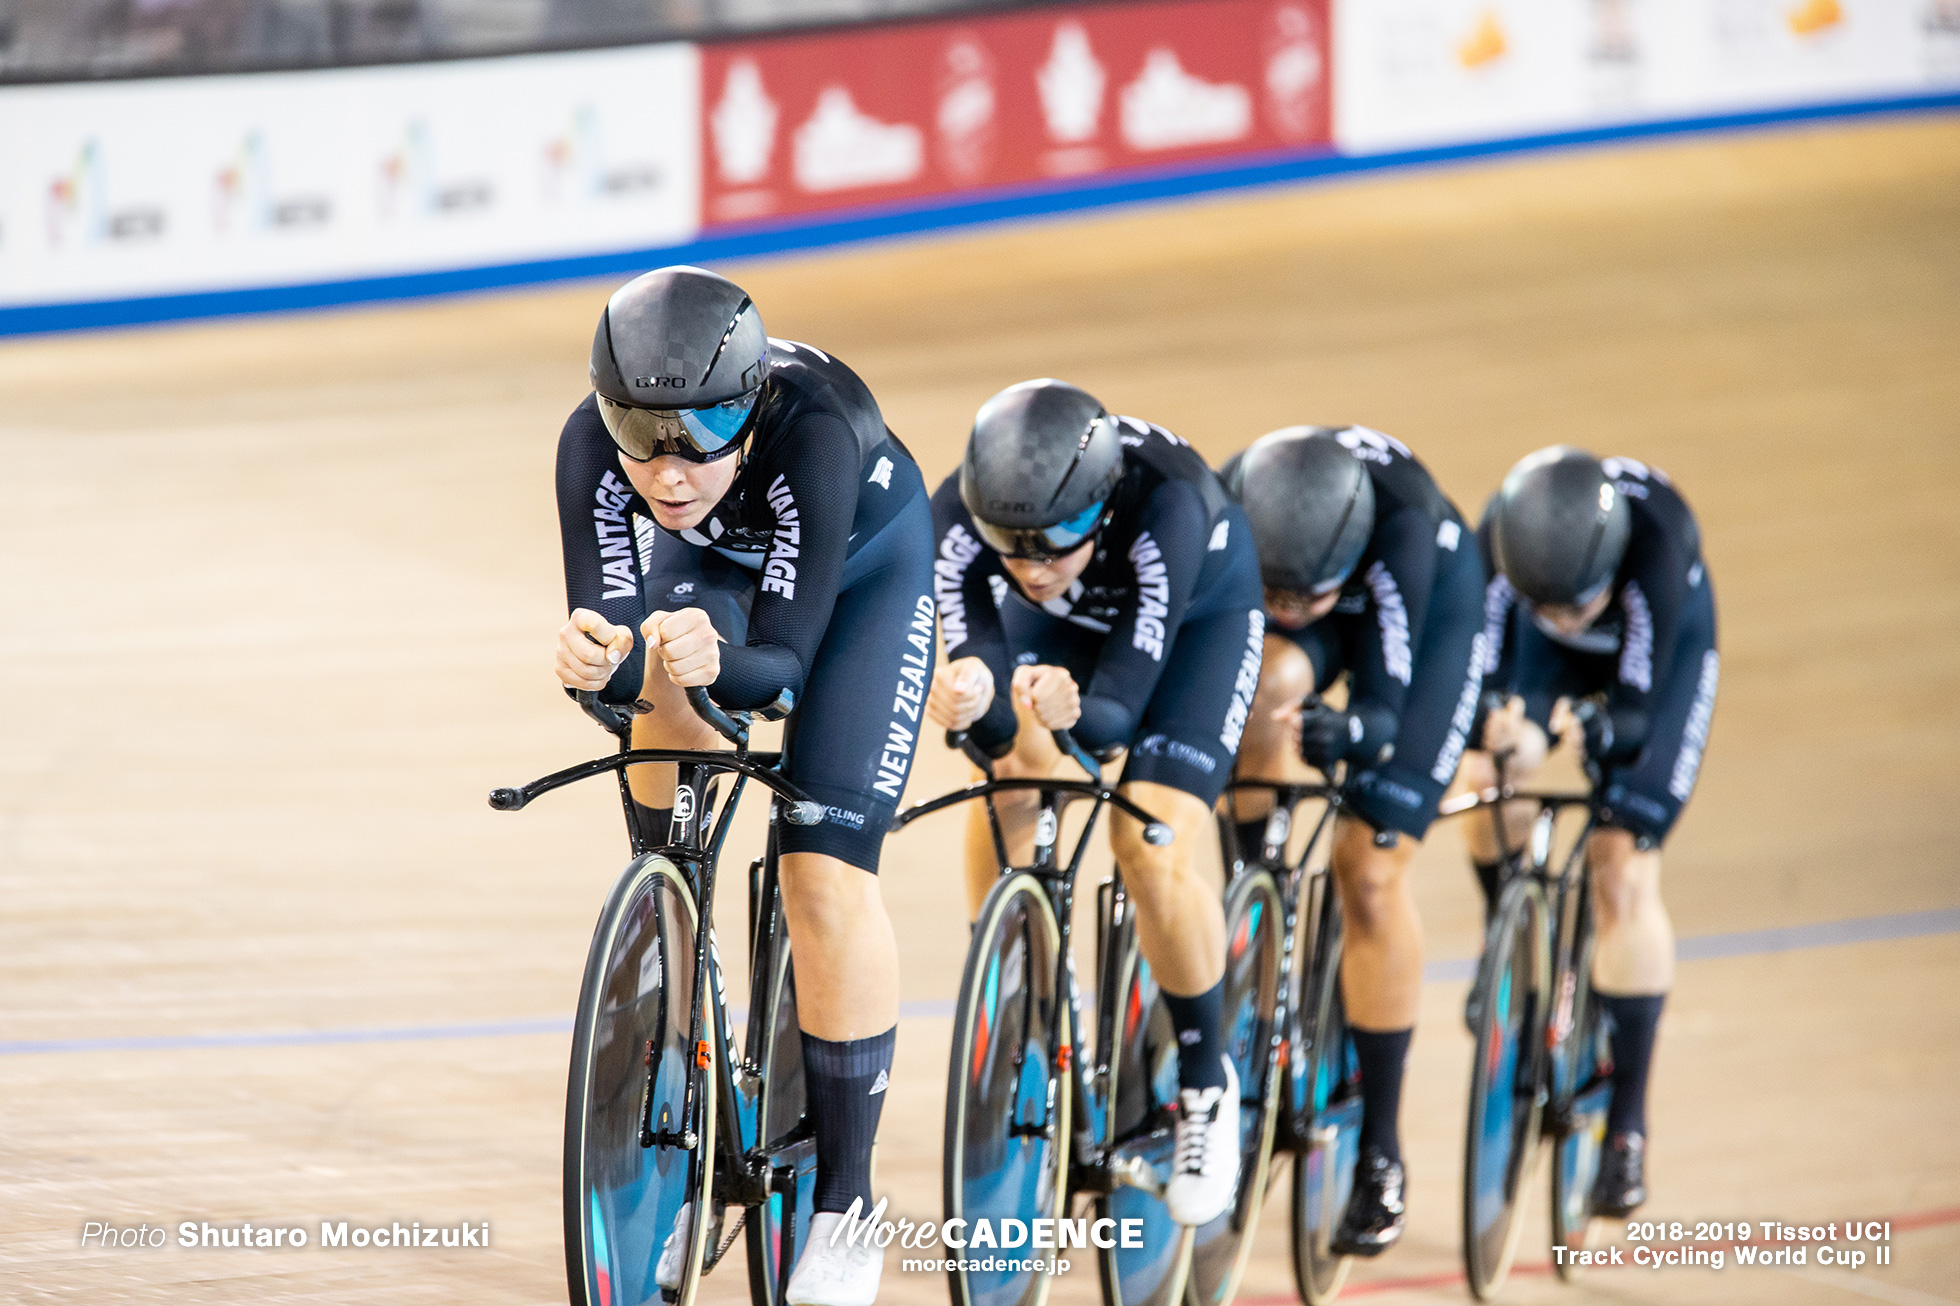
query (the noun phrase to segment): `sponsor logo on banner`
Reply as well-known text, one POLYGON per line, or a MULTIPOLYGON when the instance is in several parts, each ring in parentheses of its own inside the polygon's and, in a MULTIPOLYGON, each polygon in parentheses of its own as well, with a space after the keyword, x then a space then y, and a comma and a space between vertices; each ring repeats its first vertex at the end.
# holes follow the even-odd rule
POLYGON ((780 216, 1263 148, 1307 148, 1328 143, 1330 86, 1327 0, 1162 0, 1125 6, 1061 7, 980 18, 763 39, 705 47, 702 52, 703 216, 709 224, 780 216))
POLYGON ((255 127, 244 134, 231 160, 218 170, 213 181, 213 227, 219 234, 247 230, 289 230, 320 226, 331 219, 334 205, 330 196, 320 193, 293 192, 283 193, 275 189, 267 143, 263 132, 255 127))
POLYGON ((660 163, 649 157, 614 158, 606 148, 602 120, 594 104, 582 102, 573 110, 564 129, 550 138, 543 147, 543 194, 547 204, 584 199, 602 202, 656 191, 664 176, 660 163))
POLYGON ((68 164, 49 179, 46 194, 46 232, 50 247, 106 242, 133 243, 155 240, 164 234, 167 224, 166 212, 158 203, 130 202, 111 190, 105 151, 99 139, 90 136, 80 143, 68 164))
POLYGON ((699 229, 699 54, 693 46, 668 45, 379 67, 0 87, 0 197, 0 305, 27 305, 331 281, 419 271, 519 263, 685 242, 699 229))
POLYGON ((380 160, 381 185, 379 192, 380 213, 384 220, 405 216, 452 216, 490 207, 496 197, 496 186, 489 178, 478 176, 440 176, 428 121, 418 116, 405 123, 396 146, 380 160))

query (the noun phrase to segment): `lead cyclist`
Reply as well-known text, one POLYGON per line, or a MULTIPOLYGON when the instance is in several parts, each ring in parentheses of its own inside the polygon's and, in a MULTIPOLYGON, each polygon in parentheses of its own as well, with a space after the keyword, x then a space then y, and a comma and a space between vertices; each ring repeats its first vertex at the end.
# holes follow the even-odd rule
MULTIPOLYGON (((570 616, 558 634, 556 673, 565 687, 651 707, 633 720, 634 748, 719 748, 720 738, 688 708, 684 690, 703 685, 721 707, 787 717, 788 776, 825 808, 822 824, 780 826, 782 900, 792 947, 805 1079, 817 1150, 815 1216, 785 1296, 795 1306, 872 1306, 883 1266, 880 1248, 832 1237, 855 1200, 871 1207, 871 1150, 890 1077, 897 1021, 898 969, 895 939, 876 881, 881 843, 907 780, 934 661, 931 510, 920 472, 861 380, 847 366, 812 346, 767 338, 758 310, 739 286, 703 269, 676 265, 644 274, 612 294, 592 342, 589 394, 566 420, 557 450, 557 492, 570 616)), ((629 780, 645 829, 666 830, 673 806, 674 767, 639 766, 629 780)), ((692 1211, 684 1211, 655 1272, 663 1287, 677 1284, 692 1211)))

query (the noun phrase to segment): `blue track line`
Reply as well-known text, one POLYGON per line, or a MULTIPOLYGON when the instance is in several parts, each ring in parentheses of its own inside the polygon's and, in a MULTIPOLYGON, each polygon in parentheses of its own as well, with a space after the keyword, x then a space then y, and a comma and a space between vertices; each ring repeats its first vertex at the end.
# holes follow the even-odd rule
POLYGON ((674 262, 711 263, 1216 192, 1319 180, 1386 169, 1440 165, 1479 158, 1688 134, 1747 130, 1813 121, 1960 109, 1960 92, 1943 92, 1644 121, 1363 155, 1345 155, 1326 147, 1245 155, 1178 166, 1132 169, 1075 182, 1003 187, 837 212, 815 217, 720 228, 684 244, 518 263, 323 282, 93 301, 0 307, 0 337, 192 319, 326 308, 369 302, 472 293, 542 283, 627 274, 674 262))
MULTIPOLYGON (((570 1033, 573 1019, 563 1017, 420 1026, 355 1028, 339 1030, 115 1037, 80 1039, 0 1041, 0 1055, 179 1050, 212 1050, 429 1041, 570 1033)), ((1680 940, 1677 954, 1682 961, 1700 961, 1960 933, 1960 907, 1956 907, 1761 930, 1707 935, 1680 940)), ((1433 961, 1425 967, 1425 982, 1466 982, 1474 976, 1475 957, 1433 961)), ((955 1013, 953 1000, 926 1000, 901 1003, 901 1019, 949 1018, 955 1013)), ((745 1010, 736 1007, 731 1013, 738 1026, 745 1019, 745 1010)))

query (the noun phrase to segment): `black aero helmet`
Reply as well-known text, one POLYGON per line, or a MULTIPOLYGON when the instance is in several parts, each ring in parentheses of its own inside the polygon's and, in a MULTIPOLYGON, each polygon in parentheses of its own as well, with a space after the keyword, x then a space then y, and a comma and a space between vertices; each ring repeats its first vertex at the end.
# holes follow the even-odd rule
POLYGON ((768 370, 768 340, 758 311, 741 287, 705 269, 682 265, 648 271, 613 293, 595 332, 589 375, 605 425, 624 455, 642 461, 665 453, 695 461, 709 461, 737 450, 749 431, 759 390, 768 370))
POLYGON ((1271 589, 1320 595, 1339 587, 1350 575, 1365 550, 1374 527, 1374 490, 1365 465, 1326 428, 1294 425, 1260 437, 1236 460, 1226 487, 1243 504, 1251 527, 1265 585, 1271 589))
POLYGON ((1597 458, 1571 446, 1552 446, 1521 459, 1506 476, 1491 508, 1493 553, 1497 565, 1515 590, 1534 604, 1582 606, 1592 601, 1611 583, 1624 556, 1631 529, 1631 510, 1597 458))
POLYGON ((1109 499, 1123 475, 1122 443, 1116 423, 1096 399, 1073 385, 1044 378, 1012 385, 989 399, 976 415, 960 475, 959 493, 983 541, 1006 556, 1052 559, 1074 550, 1105 524, 1109 499))

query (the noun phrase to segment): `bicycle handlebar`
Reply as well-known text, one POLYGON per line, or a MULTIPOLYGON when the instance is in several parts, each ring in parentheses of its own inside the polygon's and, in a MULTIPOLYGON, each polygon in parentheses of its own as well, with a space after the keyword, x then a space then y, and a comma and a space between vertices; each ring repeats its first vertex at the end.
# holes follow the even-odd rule
MULTIPOLYGON (((712 702, 705 687, 689 687, 685 695, 694 712, 737 748, 733 755, 717 750, 626 749, 612 756, 565 768, 522 786, 492 789, 488 805, 499 812, 520 810, 536 797, 580 780, 645 763, 692 763, 741 774, 763 785, 785 801, 785 818, 792 824, 811 827, 824 819, 823 807, 773 769, 774 756, 764 761, 747 752, 749 716, 746 712, 728 713, 712 702)), ((624 742, 629 739, 631 718, 648 710, 645 703, 607 704, 595 692, 577 691, 573 696, 586 713, 624 742)))
POLYGON ((1090 781, 1029 778, 996 779, 993 774, 992 761, 965 731, 947 730, 946 744, 965 753, 988 778, 983 782, 917 804, 894 817, 892 829, 901 828, 913 820, 963 802, 1005 791, 1030 791, 1066 793, 1107 802, 1144 825, 1144 841, 1154 846, 1167 846, 1175 839, 1174 831, 1138 805, 1102 784, 1100 768, 1089 753, 1065 730, 1053 731, 1057 747, 1093 777, 1090 781))
POLYGON ((1554 810, 1593 804, 1593 793, 1531 791, 1515 789, 1508 784, 1467 793, 1440 803, 1438 817, 1448 817, 1489 807, 1513 800, 1534 802, 1554 810))

